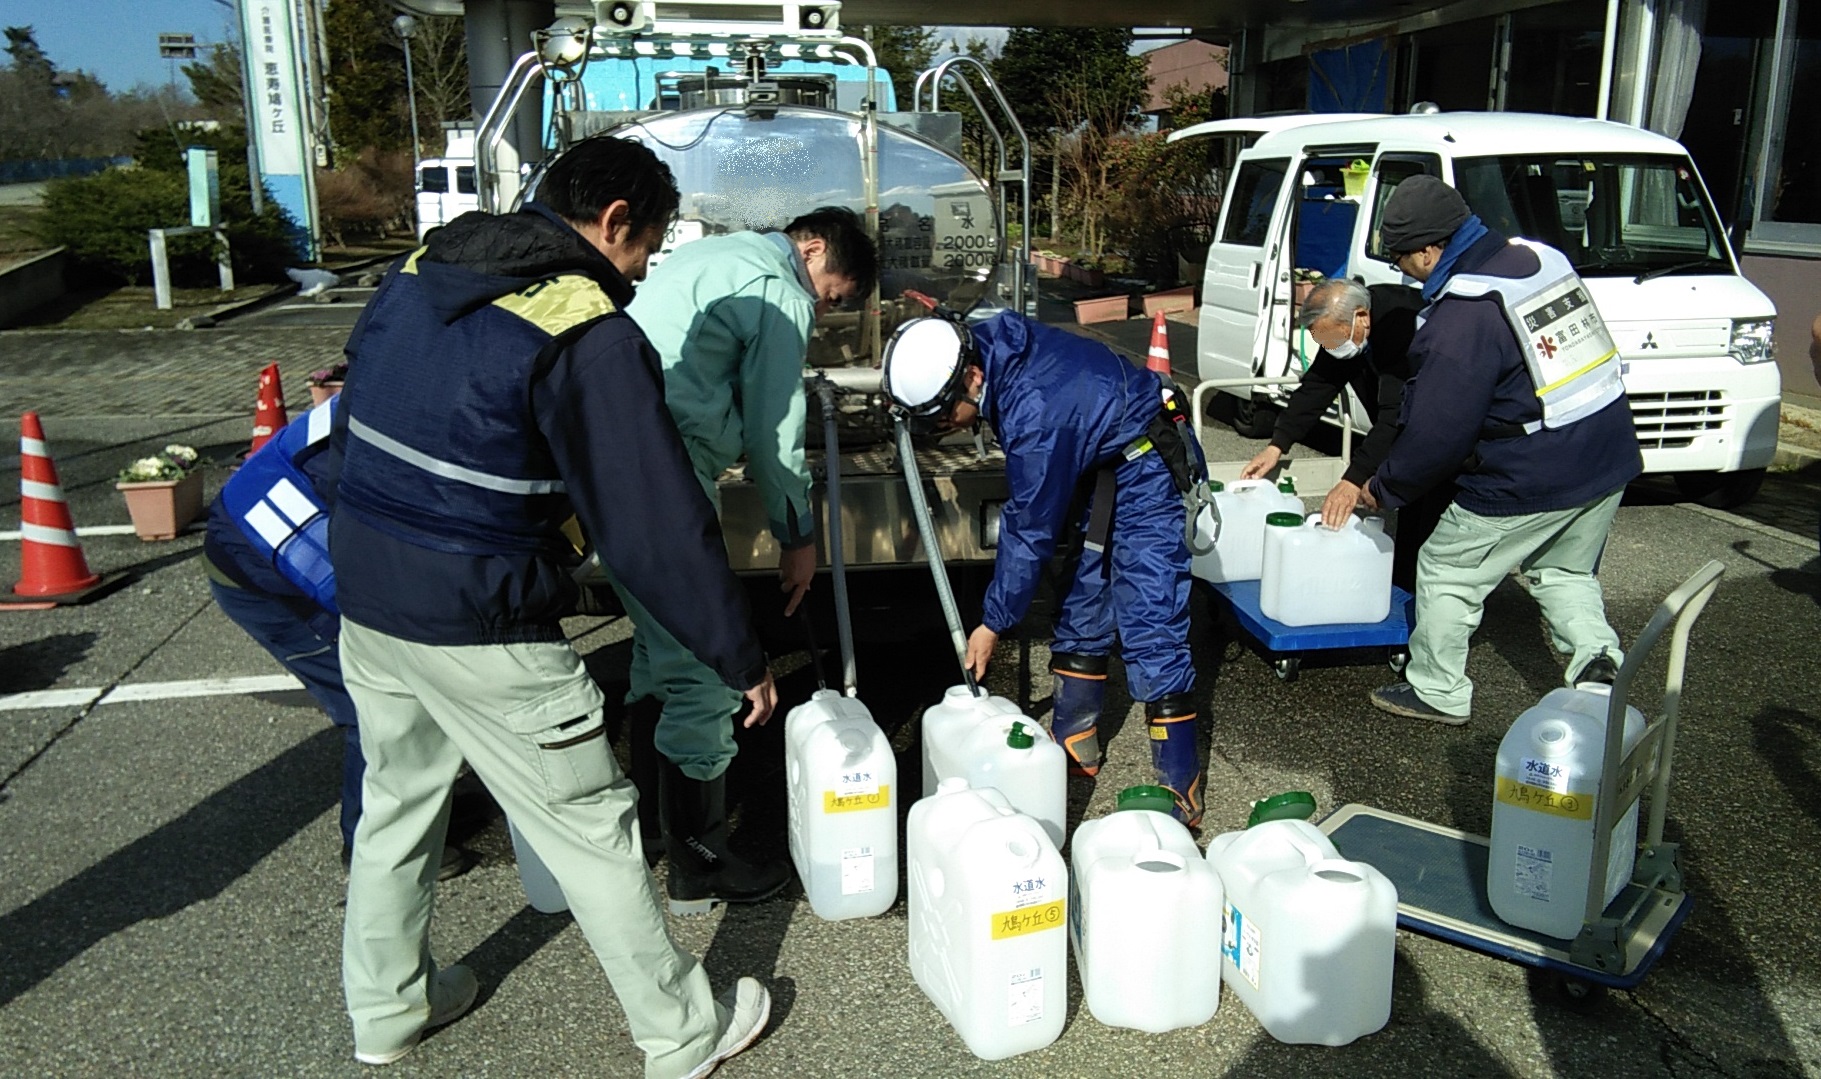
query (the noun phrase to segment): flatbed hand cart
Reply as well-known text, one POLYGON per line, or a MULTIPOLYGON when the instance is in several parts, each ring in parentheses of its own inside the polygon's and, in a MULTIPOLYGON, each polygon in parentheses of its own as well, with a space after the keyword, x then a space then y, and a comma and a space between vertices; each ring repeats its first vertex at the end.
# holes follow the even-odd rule
POLYGON ((1664 599, 1629 653, 1613 684, 1608 708, 1604 762, 1591 826, 1595 839, 1581 932, 1572 942, 1509 926, 1494 914, 1488 898, 1489 842, 1486 838, 1358 804, 1345 805, 1319 824, 1345 858, 1369 863, 1392 880, 1398 890, 1400 927, 1550 973, 1556 987, 1571 999, 1589 998, 1605 988, 1632 988, 1646 976, 1693 907, 1677 864, 1677 845, 1662 841, 1688 640, 1693 624, 1714 592, 1725 567, 1712 560, 1664 599), (1661 709, 1629 754, 1622 753, 1624 711, 1634 680, 1662 633, 1673 625, 1674 632, 1661 709), (1612 830, 1634 801, 1648 793, 1649 824, 1630 882, 1608 906, 1603 901, 1612 830))
POLYGON ((1401 673, 1406 663, 1409 634, 1413 618, 1413 599, 1410 593, 1393 585, 1389 615, 1381 622, 1318 625, 1293 627, 1265 616, 1260 605, 1261 581, 1201 582, 1226 600, 1239 626, 1256 641, 1276 675, 1283 681, 1294 681, 1298 677, 1304 653, 1327 650, 1374 648, 1386 649, 1386 660, 1393 671, 1401 673))

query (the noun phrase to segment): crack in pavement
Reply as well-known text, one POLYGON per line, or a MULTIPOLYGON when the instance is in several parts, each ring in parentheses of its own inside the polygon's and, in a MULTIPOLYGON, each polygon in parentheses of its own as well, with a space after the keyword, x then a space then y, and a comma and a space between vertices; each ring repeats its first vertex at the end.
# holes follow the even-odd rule
POLYGON ((213 605, 213 600, 204 600, 163 637, 154 643, 123 671, 105 684, 91 701, 77 712, 69 721, 53 733, 46 742, 0 781, 0 805, 11 798, 11 785, 83 720, 88 717, 107 695, 147 662, 157 651, 170 641, 204 611, 213 605))
POLYGON ((1723 1067, 1716 1058, 1697 1049, 1691 1041, 1641 999, 1636 990, 1625 990, 1622 995, 1644 1015, 1659 1026, 1663 1033, 1659 1058, 1661 1062, 1671 1075, 1690 1074, 1676 1068, 1679 1062, 1685 1060, 1698 1066, 1703 1065, 1702 1072, 1728 1077, 1733 1074, 1723 1067))

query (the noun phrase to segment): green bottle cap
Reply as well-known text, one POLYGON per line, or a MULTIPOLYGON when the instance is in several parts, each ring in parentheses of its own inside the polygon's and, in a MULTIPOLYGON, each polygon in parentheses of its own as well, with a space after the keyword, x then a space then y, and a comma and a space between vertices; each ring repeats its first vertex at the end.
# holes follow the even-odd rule
POLYGON ((1208 488, 1210 492, 1219 492, 1224 491, 1224 485, 1221 481, 1215 480, 1208 480, 1208 488))
POLYGON ((1309 820, 1313 815, 1317 806, 1313 795, 1304 791, 1291 791, 1268 797, 1255 802, 1247 822, 1247 827, 1274 820, 1309 820))
POLYGON ((1149 810, 1168 814, 1173 810, 1175 803, 1174 797, 1167 788, 1155 785, 1137 785, 1120 790, 1116 798, 1116 809, 1120 811, 1131 810, 1149 810))
POLYGON ((1292 476, 1286 474, 1280 480, 1278 484, 1278 488, 1281 493, 1289 494, 1293 495, 1297 493, 1294 480, 1292 476))
POLYGON ((1021 722, 1014 722, 1008 734, 1006 743, 1008 748, 1019 749, 1031 749, 1034 745, 1034 737, 1026 731, 1025 724, 1021 722))
POLYGON ((1303 524, 1304 518, 1301 514, 1280 511, 1268 514, 1266 518, 1266 524, 1270 526, 1287 527, 1299 527, 1303 524))

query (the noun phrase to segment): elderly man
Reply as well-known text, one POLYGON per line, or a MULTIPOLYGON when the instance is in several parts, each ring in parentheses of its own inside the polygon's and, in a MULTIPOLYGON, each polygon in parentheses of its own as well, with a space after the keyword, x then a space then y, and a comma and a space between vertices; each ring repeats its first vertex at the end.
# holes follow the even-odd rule
MULTIPOLYGON (((1359 503, 1362 488, 1384 458, 1397 434, 1404 384, 1410 375, 1408 352, 1423 301, 1418 290, 1400 285, 1365 286, 1343 278, 1317 284, 1300 307, 1298 321, 1319 350, 1278 418, 1270 444, 1246 464, 1241 478, 1258 478, 1270 473, 1289 449, 1312 432, 1343 389, 1349 386, 1374 418, 1366 436, 1354 442, 1346 471, 1325 498, 1322 509, 1324 524, 1338 529, 1359 503)), ((1398 512, 1393 580, 1402 588, 1413 589, 1416 555, 1452 494, 1452 484, 1444 483, 1428 496, 1398 512)))
POLYGON ((1401 183, 1384 206, 1382 242, 1402 273, 1421 282, 1429 307, 1409 350, 1416 374, 1405 389, 1402 432, 1361 495, 1370 504, 1403 507, 1458 473, 1456 496, 1418 556, 1415 625, 1406 681, 1373 691, 1373 705, 1393 714, 1459 726, 1469 720, 1473 687, 1465 672, 1469 638, 1481 619, 1484 597, 1514 569, 1522 572, 1547 621, 1557 649, 1571 653, 1565 681, 1611 681, 1621 660, 1618 637, 1606 621, 1596 569, 1625 485, 1642 471, 1642 462, 1610 337, 1567 258, 1545 245, 1507 240, 1488 229, 1453 189, 1433 177, 1416 176, 1401 183))

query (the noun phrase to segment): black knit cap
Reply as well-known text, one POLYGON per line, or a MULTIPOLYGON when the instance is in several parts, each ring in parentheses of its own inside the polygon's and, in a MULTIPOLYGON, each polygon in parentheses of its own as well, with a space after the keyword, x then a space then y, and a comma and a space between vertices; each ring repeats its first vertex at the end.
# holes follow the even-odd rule
POLYGON ((1385 251, 1399 255, 1408 254, 1433 244, 1445 243, 1472 213, 1458 192, 1438 178, 1428 175, 1417 175, 1401 182, 1386 202, 1380 232, 1382 246, 1385 251))

